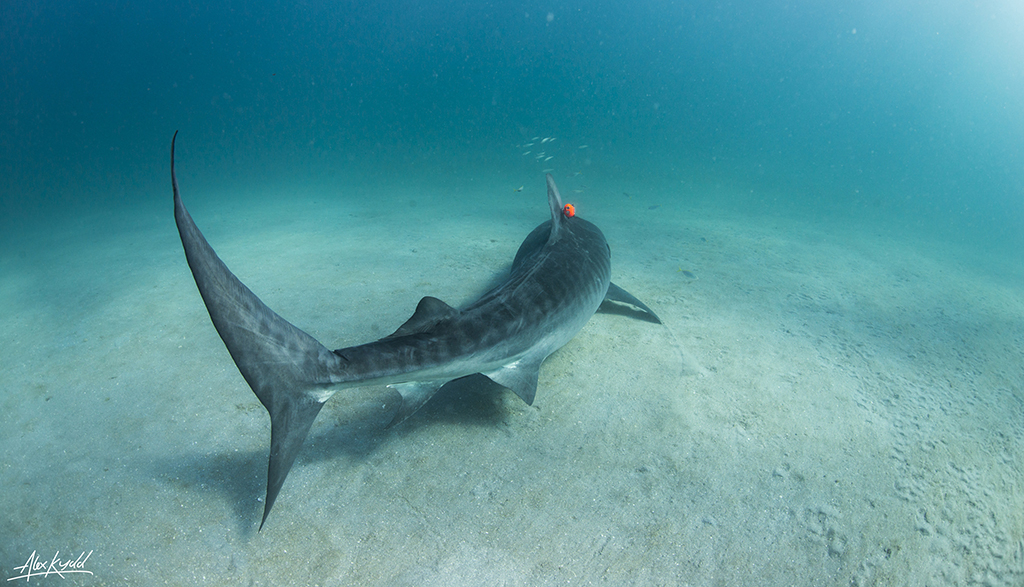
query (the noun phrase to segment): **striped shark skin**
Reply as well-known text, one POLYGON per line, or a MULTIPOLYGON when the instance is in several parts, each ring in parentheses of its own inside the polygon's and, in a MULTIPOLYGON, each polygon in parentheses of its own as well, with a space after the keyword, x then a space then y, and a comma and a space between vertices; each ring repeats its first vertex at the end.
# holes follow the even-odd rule
POLYGON ((405 420, 428 401, 445 382, 480 373, 515 393, 531 406, 537 390, 539 368, 545 359, 575 336, 605 300, 630 305, 646 320, 660 324, 660 320, 644 303, 611 282, 610 249, 602 232, 593 224, 571 213, 571 207, 564 207, 552 176, 546 175, 550 219, 537 226, 520 245, 507 279, 467 306, 459 310, 434 297, 422 297, 412 316, 392 334, 376 341, 332 351, 270 309, 227 268, 196 225, 180 197, 174 164, 175 133, 171 145, 171 170, 175 219, 189 267, 212 321, 241 374, 271 417, 271 440, 262 529, 315 418, 327 400, 340 390, 386 384, 402 395, 391 425, 405 420))

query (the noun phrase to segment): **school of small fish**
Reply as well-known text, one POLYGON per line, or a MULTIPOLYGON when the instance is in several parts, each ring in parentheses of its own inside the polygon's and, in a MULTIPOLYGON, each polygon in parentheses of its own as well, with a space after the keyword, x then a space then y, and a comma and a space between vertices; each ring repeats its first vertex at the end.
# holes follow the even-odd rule
MULTIPOLYGON (((521 156, 526 156, 533 155, 534 160, 538 162, 550 162, 555 156, 547 153, 544 149, 535 153, 532 147, 549 144, 555 141, 558 137, 545 137, 535 136, 528 142, 522 144, 516 145, 517 148, 524 149, 521 156)), ((589 144, 578 145, 578 147, 581 150, 589 148, 589 144)), ((553 171, 553 169, 544 169, 543 172, 547 173, 553 171)), ((580 174, 580 172, 575 172, 574 176, 580 174)))
MULTIPOLYGON (((539 163, 547 163, 551 161, 555 158, 555 154, 550 154, 545 150, 558 138, 551 136, 547 137, 535 136, 527 142, 520 144, 514 146, 522 151, 522 156, 532 156, 533 160, 539 163)), ((566 175, 566 178, 572 179, 582 175, 582 171, 576 171, 566 175)), ((541 170, 542 173, 553 173, 556 169, 548 167, 541 170)), ((582 144, 577 146, 577 150, 584 150, 589 148, 589 144, 582 144)), ((579 186, 584 189, 573 189, 573 193, 582 193, 587 186, 579 186)), ((523 188, 513 189, 513 192, 520 192, 523 188)))

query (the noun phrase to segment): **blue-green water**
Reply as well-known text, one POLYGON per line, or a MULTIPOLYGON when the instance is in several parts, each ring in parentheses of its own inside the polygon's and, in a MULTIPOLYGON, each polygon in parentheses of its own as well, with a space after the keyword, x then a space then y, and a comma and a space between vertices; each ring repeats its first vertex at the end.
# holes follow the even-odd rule
POLYGON ((934 216, 934 224, 979 227, 1020 241, 1024 213, 1023 82, 1017 64, 1024 48, 1016 32, 1024 16, 1013 3, 757 3, 680 2, 535 4, 455 2, 221 3, 42 3, 8 3, 4 8, 0 157, 4 210, 15 217, 35 209, 45 216, 78 204, 129 206, 165 193, 167 144, 175 128, 200 164, 190 171, 207 186, 219 182, 235 190, 270 183, 318 182, 349 174, 408 173, 443 178, 468 167, 507 169, 515 164, 513 146, 541 133, 583 141, 593 149, 594 165, 616 168, 643 178, 724 182, 764 190, 787 188, 799 206, 837 206, 853 214, 890 205, 896 214, 934 216))
POLYGON ((699 584, 1018 585, 1024 580, 1024 144, 1024 9, 1011 2, 573 2, 95 3, 6 1, 0 8, 0 460, 0 568, 7 579, 30 557, 93 551, 80 585, 169 583, 381 585, 699 584), (537 404, 529 408, 496 390, 461 389, 439 398, 399 430, 369 439, 347 431, 344 402, 323 414, 262 535, 256 533, 270 423, 225 353, 191 280, 172 221, 168 146, 176 129, 182 194, 201 228, 230 267, 270 306, 333 348, 384 337, 408 317, 422 294, 464 304, 506 269, 519 242, 547 214, 542 172, 551 170, 567 199, 604 230, 613 249, 613 279, 657 310, 665 328, 602 314, 543 366, 537 404))

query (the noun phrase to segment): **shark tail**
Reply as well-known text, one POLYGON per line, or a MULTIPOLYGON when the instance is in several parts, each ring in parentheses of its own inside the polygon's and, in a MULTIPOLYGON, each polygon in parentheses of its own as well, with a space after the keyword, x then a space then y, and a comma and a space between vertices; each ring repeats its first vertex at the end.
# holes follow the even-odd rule
POLYGON ((314 420, 344 374, 343 359, 271 310, 236 277, 219 258, 195 224, 180 197, 174 169, 175 132, 171 147, 171 166, 175 219, 188 263, 212 321, 240 372, 271 416, 271 444, 268 467, 267 490, 260 530, 263 526, 314 420))

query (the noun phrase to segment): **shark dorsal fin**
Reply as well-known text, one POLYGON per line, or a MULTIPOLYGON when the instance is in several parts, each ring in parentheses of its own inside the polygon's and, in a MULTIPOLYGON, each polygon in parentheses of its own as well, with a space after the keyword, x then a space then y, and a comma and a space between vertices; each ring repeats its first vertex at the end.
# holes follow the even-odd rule
POLYGON ((442 321, 457 315, 458 311, 439 299, 431 296, 421 298, 413 315, 391 335, 385 338, 394 338, 428 331, 442 321))
POLYGON ((558 189, 551 174, 549 172, 546 177, 549 204, 552 216, 552 222, 551 231, 548 240, 549 245, 558 239, 561 223, 566 219, 563 213, 563 206, 558 189))

